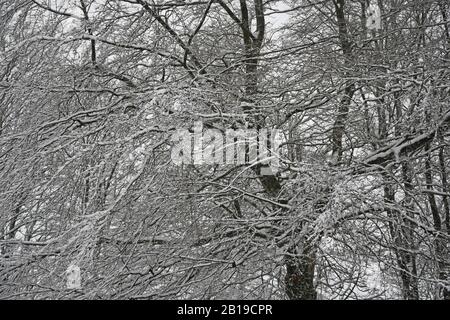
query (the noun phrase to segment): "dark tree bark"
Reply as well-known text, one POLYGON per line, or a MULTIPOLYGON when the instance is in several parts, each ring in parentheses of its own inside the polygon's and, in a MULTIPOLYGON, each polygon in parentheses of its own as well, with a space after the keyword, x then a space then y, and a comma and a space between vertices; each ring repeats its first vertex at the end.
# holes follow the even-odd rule
POLYGON ((316 249, 314 244, 309 244, 306 239, 302 242, 303 248, 301 249, 294 246, 289 249, 285 259, 286 270, 285 281, 285 287, 286 293, 291 300, 317 300, 317 295, 314 284, 314 279, 316 260, 316 249))
MULTIPOLYGON (((344 135, 351 102, 355 91, 355 85, 352 81, 347 79, 348 84, 345 85, 343 96, 337 109, 337 115, 332 130, 331 143, 332 141, 332 160, 335 165, 341 161, 343 151, 342 140, 344 135)), ((338 31, 341 49, 343 54, 344 62, 346 66, 352 64, 352 45, 345 17, 345 0, 334 0, 336 15, 338 26, 338 31)), ((348 78, 349 74, 344 72, 344 78, 348 78)))

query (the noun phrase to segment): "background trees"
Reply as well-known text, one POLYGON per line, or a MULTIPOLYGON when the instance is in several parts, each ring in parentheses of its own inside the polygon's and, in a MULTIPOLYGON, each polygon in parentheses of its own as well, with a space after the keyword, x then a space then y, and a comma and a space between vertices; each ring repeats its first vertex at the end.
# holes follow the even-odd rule
POLYGON ((449 5, 444 1, 343 1, 220 0, 210 1, 77 1, 3 0, 0 4, 0 211, 0 298, 182 298, 357 299, 366 298, 449 299, 449 246, 448 134, 450 121, 449 90, 449 5), (170 157, 172 133, 178 128, 191 128, 196 120, 215 128, 278 128, 283 134, 280 172, 263 176, 264 166, 173 164, 170 157), (65 270, 74 263, 82 269, 82 289, 67 289, 65 270), (376 5, 381 12, 381 29, 372 29, 367 9, 376 5))

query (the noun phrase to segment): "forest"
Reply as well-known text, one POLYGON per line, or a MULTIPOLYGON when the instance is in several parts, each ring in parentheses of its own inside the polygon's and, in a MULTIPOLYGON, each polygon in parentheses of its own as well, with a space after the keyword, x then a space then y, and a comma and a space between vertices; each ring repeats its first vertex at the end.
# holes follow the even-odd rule
POLYGON ((204 300, 450 300, 450 0, 0 0, 0 299, 155 300, 189 299, 204 300), (229 133, 250 133, 255 140, 234 135, 229 133), (237 146, 225 155, 225 148, 237 146))

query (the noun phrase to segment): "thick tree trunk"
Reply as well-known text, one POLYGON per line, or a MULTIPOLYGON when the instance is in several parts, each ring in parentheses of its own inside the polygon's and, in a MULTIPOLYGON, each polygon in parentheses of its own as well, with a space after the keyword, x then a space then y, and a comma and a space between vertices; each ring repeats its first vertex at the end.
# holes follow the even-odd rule
MULTIPOLYGON (((285 257, 286 274, 285 277, 285 287, 286 293, 289 299, 298 300, 298 299, 311 300, 316 299, 316 292, 314 286, 314 272, 316 263, 314 246, 304 243, 300 244, 304 249, 299 252, 298 248, 294 247, 290 247, 285 257)), ((245 50, 246 65, 245 84, 246 99, 252 103, 256 101, 255 97, 258 93, 258 73, 259 57, 265 33, 264 34, 265 26, 263 4, 262 0, 254 0, 257 30, 255 36, 250 33, 250 24, 246 0, 240 0, 242 27, 245 50)), ((260 175, 261 166, 255 166, 254 169, 257 175, 268 196, 276 198, 282 188, 279 179, 274 175, 260 175)), ((264 126, 264 120, 257 116, 253 115, 253 121, 256 128, 260 128, 264 126)), ((252 115, 252 108, 246 107, 244 111, 252 115)))
MULTIPOLYGON (((332 152, 332 163, 337 164, 341 161, 343 150, 343 145, 342 141, 345 131, 346 124, 350 108, 350 106, 355 90, 355 84, 350 81, 345 87, 343 96, 338 107, 337 114, 333 125, 331 138, 332 152)), ((343 55, 344 61, 346 65, 352 63, 352 47, 345 17, 345 0, 334 0, 337 21, 338 23, 338 33, 340 41, 340 44, 343 55)), ((347 73, 344 73, 344 77, 351 76, 347 73)))
POLYGON ((317 295, 314 284, 314 279, 316 260, 316 248, 312 245, 305 245, 302 251, 294 247, 289 248, 288 253, 285 258, 286 271, 285 280, 285 291, 290 300, 313 300, 317 299, 317 295))
MULTIPOLYGON (((440 291, 442 292, 442 297, 447 300, 450 299, 450 294, 446 284, 448 279, 448 261, 447 257, 446 246, 447 242, 445 237, 440 214, 436 199, 434 194, 433 181, 433 176, 431 162, 431 155, 429 154, 425 161, 425 178, 428 192, 427 193, 428 200, 431 212, 433 219, 434 228, 437 233, 434 243, 436 259, 438 271, 438 278, 442 283, 442 287, 440 291)), ((426 148, 429 152, 431 150, 431 146, 428 144, 426 148)))
POLYGON ((395 203, 395 192, 392 186, 392 182, 389 178, 385 178, 384 196, 387 209, 387 213, 389 220, 389 229, 393 244, 392 244, 397 263, 399 270, 402 287, 402 292, 404 300, 419 300, 419 295, 416 275, 415 263, 415 259, 410 250, 410 244, 406 241, 404 221, 399 211, 394 209, 390 209, 395 203))

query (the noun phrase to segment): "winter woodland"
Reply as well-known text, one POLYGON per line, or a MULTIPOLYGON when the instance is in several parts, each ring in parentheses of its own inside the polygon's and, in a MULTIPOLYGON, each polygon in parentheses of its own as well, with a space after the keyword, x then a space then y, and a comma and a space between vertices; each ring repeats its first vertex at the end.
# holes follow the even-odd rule
MULTIPOLYGON (((450 1, 444 0, 16 0, 0 0, 0 299, 275 299, 311 300, 398 299, 450 299, 450 1), (279 147, 266 155, 277 159, 275 168, 262 161, 249 161, 249 144, 243 143, 244 161, 236 163, 233 155, 225 161, 173 161, 174 134, 181 129, 186 142, 194 141, 196 122, 220 135, 230 130, 277 130, 279 147)), ((208 150, 216 155, 222 150, 201 143, 198 152, 208 150)), ((238 143, 232 138, 222 143, 238 143)), ((190 154, 191 143, 183 154, 190 154)))

